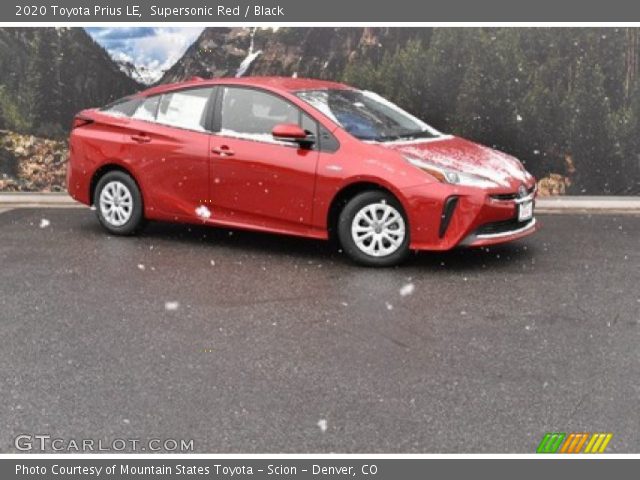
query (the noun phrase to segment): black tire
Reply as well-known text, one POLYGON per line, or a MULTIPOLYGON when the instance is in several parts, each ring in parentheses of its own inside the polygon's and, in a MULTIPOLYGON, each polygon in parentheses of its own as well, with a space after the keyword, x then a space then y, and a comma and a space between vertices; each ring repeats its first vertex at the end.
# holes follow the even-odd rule
MULTIPOLYGON (((346 203, 339 216, 337 228, 338 238, 344 251, 351 259, 364 266, 379 267, 395 266, 404 261, 409 253, 409 246, 410 240, 408 220, 400 203, 394 196, 386 192, 373 190, 358 194, 346 203), (367 247, 363 242, 361 249, 356 242, 352 229, 357 214, 362 221, 361 212, 367 207, 375 209, 383 208, 382 204, 392 207, 394 218, 401 217, 402 221, 398 220, 388 228, 395 227, 395 233, 392 228, 381 231, 375 231, 370 233, 372 237, 376 235, 387 235, 380 249, 396 249, 387 254, 382 251, 376 255, 368 253, 362 249, 367 247), (392 244, 389 234, 393 236, 397 243, 392 244), (401 239, 399 233, 404 226, 404 234, 401 239)), ((374 222, 378 227, 382 227, 382 223, 378 224, 378 216, 374 222)), ((362 228, 374 229, 370 225, 362 228)), ((357 228, 362 223, 358 222, 357 228)))
MULTIPOLYGON (((131 176, 124 172, 120 171, 110 171, 103 175, 99 180, 95 188, 93 202, 99 222, 110 234, 126 236, 135 234, 143 227, 145 222, 142 195, 136 183, 131 176), (104 190, 108 189, 107 193, 112 192, 115 187, 120 192, 124 192, 123 187, 128 192, 129 196, 123 196, 123 199, 130 197, 130 207, 125 211, 125 202, 117 204, 126 213, 122 216, 117 215, 119 220, 115 221, 115 213, 113 218, 109 217, 101 202, 101 198, 104 190)), ((111 205, 116 205, 113 201, 111 205)))

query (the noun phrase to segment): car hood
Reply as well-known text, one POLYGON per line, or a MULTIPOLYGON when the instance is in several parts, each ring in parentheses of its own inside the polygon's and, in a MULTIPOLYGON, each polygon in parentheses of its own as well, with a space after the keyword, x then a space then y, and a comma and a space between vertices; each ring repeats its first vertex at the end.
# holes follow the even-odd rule
POLYGON ((520 185, 532 183, 533 177, 527 173, 517 159, 504 153, 476 143, 454 136, 442 136, 444 137, 430 139, 379 143, 382 147, 394 150, 407 157, 418 159, 444 168, 472 174, 488 179, 494 182, 500 187, 516 190, 520 185))

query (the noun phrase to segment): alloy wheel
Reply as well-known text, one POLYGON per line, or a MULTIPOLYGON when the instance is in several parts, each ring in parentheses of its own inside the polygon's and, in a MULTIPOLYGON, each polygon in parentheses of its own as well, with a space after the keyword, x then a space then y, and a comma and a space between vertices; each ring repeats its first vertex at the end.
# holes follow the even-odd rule
POLYGON ((133 209, 133 198, 131 192, 125 184, 119 181, 113 180, 105 185, 100 194, 100 211, 105 221, 111 225, 117 227, 122 226, 128 222, 132 215, 133 209))
POLYGON ((393 206, 385 202, 380 202, 367 205, 360 209, 353 218, 351 229, 352 238, 357 248, 365 254, 375 257, 384 257, 395 253, 403 244, 405 237, 405 222, 400 212, 393 206))

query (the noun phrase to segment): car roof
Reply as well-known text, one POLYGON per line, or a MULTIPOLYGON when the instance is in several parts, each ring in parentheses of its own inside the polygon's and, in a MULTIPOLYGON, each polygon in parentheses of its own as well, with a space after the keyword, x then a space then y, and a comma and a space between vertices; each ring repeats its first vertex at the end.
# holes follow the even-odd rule
POLYGON ((140 95, 146 96, 165 92, 181 88, 221 84, 228 85, 263 87, 272 90, 277 90, 291 92, 306 90, 347 89, 352 89, 354 88, 342 83, 317 79, 269 76, 270 77, 242 77, 238 78, 228 77, 221 77, 213 79, 203 79, 198 77, 194 77, 186 81, 155 86, 140 92, 140 95))

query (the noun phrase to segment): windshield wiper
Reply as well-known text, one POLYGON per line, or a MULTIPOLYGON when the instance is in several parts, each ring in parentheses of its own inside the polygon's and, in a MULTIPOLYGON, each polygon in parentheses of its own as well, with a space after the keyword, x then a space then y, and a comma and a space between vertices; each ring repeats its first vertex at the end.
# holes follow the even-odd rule
POLYGON ((417 131, 391 135, 383 135, 375 137, 369 139, 379 142, 387 142, 401 140, 409 140, 423 138, 434 138, 435 136, 430 132, 426 130, 422 131, 417 131))
POLYGON ((420 131, 415 131, 397 135, 399 137, 397 138, 406 139, 430 138, 432 138, 435 136, 432 133, 426 130, 422 130, 420 131))

